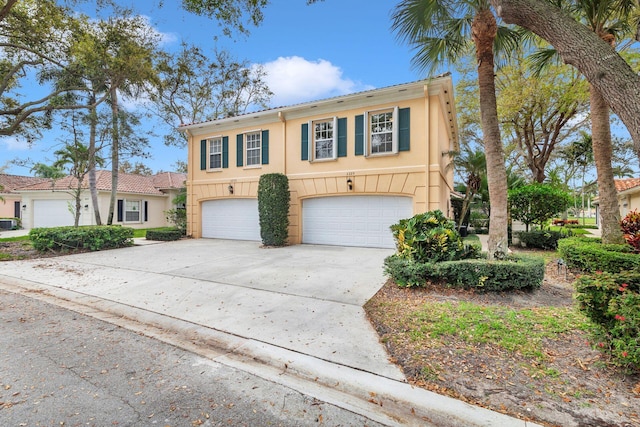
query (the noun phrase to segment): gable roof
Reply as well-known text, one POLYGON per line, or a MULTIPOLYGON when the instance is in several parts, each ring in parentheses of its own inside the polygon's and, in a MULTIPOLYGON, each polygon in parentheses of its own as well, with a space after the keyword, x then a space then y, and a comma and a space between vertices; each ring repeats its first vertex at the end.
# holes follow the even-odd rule
MULTIPOLYGON (((117 191, 123 193, 129 193, 155 195, 162 195, 166 190, 183 188, 186 178, 186 174, 170 172, 165 172, 159 174, 148 176, 124 173, 118 173, 118 187, 117 191)), ((19 191, 63 191, 77 188, 77 179, 71 176, 67 176, 63 178, 55 180, 47 180, 30 185, 21 187, 19 191)), ((96 172, 96 186, 99 191, 111 191, 112 185, 112 175, 111 171, 101 170, 96 172)), ((88 176, 87 175, 80 186, 84 189, 88 189, 88 176)))
POLYGON ((15 190, 22 187, 49 181, 48 179, 35 177, 14 175, 4 174, 0 174, 0 185, 4 188, 0 189, 0 193, 15 193, 15 190))
POLYGON ((640 186, 640 178, 629 178, 625 179, 620 179, 614 180, 615 186, 618 193, 620 193, 640 186))

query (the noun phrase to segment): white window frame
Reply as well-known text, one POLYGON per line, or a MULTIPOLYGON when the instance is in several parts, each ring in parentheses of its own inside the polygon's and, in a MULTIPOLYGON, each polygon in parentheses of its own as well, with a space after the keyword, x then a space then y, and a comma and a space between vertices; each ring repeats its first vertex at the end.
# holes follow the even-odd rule
POLYGON ((245 167, 252 168, 261 167, 262 163, 262 133, 260 129, 255 131, 244 132, 244 155, 245 159, 244 163, 245 167), (258 147, 249 148, 249 135, 257 135, 258 147), (250 149, 253 153, 257 151, 257 163, 249 164, 249 153, 250 149))
POLYGON ((222 169, 223 161, 223 136, 217 136, 211 138, 207 140, 207 160, 208 158, 207 166, 207 170, 218 171, 222 169), (219 155, 220 165, 219 167, 212 167, 212 155, 219 155), (213 152, 212 150, 214 142, 219 142, 219 152, 213 152))
POLYGON ((321 119, 309 121, 308 128, 309 154, 309 161, 320 161, 335 160, 337 159, 338 145, 338 117, 333 117, 331 118, 321 119), (315 125, 321 123, 332 123, 332 136, 331 140, 332 148, 332 155, 329 157, 324 157, 318 158, 316 155, 317 151, 316 150, 317 141, 316 136, 315 125))
POLYGON ((123 223, 143 223, 143 211, 142 213, 143 204, 142 200, 135 200, 123 199, 123 223), (128 220, 128 212, 137 212, 138 216, 138 220, 128 220), (137 210, 133 209, 129 210, 128 208, 130 203, 134 203, 137 204, 137 210))
POLYGON ((387 108, 376 110, 368 111, 364 113, 364 122, 365 126, 364 137, 364 146, 365 156, 381 156, 394 155, 398 153, 399 137, 399 126, 398 119, 399 115, 398 113, 399 109, 396 105, 395 107, 387 108), (371 143, 372 139, 372 133, 371 118, 373 115, 382 114, 388 112, 392 112, 392 150, 380 153, 373 153, 371 143))

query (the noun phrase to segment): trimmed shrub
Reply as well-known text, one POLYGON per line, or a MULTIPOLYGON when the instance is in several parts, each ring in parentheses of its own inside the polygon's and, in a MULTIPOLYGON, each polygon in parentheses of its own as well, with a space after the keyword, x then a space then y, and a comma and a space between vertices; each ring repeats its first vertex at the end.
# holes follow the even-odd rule
POLYGON ((582 276, 577 279, 576 286, 576 297, 580 309, 596 326, 593 332, 594 347, 609 354, 617 365, 630 366, 636 370, 640 369, 640 272, 628 273, 624 272, 615 274, 609 273, 602 273, 582 276))
POLYGON ((284 246, 288 238, 290 196, 288 179, 286 175, 278 173, 266 174, 260 177, 258 188, 258 202, 260 229, 261 236, 263 244, 269 246, 284 246))
POLYGON ((617 273, 622 271, 627 272, 640 272, 640 256, 632 252, 631 246, 624 244, 620 245, 614 244, 602 244, 600 239, 582 237, 578 238, 574 237, 560 240, 558 243, 558 250, 568 267, 581 270, 585 272, 594 272, 599 271, 617 273))
POLYGON ((558 246, 558 240, 566 237, 568 235, 559 231, 539 230, 534 230, 530 231, 521 231, 516 233, 521 245, 530 248, 537 248, 549 250, 555 250, 558 246))
POLYGON ((424 286, 429 282, 439 282, 451 287, 480 290, 484 292, 513 290, 518 289, 535 289, 541 286, 544 276, 545 267, 543 258, 529 255, 512 255, 501 261, 489 261, 485 259, 471 259, 455 261, 428 263, 421 263, 408 259, 404 259, 396 254, 385 259, 385 271, 399 286, 406 287, 424 286))
POLYGON ((560 212, 564 211, 570 205, 570 196, 565 191, 548 184, 535 183, 523 186, 508 191, 508 200, 512 218, 516 219, 524 223, 528 232, 530 224, 537 224, 542 228, 546 222, 560 212))
POLYGON ((401 220, 390 227, 392 231, 396 244, 399 257, 420 262, 432 262, 456 260, 477 256, 476 246, 465 245, 456 229, 455 222, 445 217, 441 211, 437 210, 418 214, 410 218, 401 220))
POLYGON ((180 239, 184 235, 182 230, 178 228, 164 228, 162 229, 146 230, 146 240, 163 241, 175 241, 180 239))
POLYGON ((29 237, 34 248, 40 252, 51 251, 61 252, 79 250, 89 250, 94 251, 125 247, 133 245, 133 237, 134 229, 120 226, 98 226, 78 227, 68 226, 66 227, 42 228, 35 228, 30 230, 29 237))

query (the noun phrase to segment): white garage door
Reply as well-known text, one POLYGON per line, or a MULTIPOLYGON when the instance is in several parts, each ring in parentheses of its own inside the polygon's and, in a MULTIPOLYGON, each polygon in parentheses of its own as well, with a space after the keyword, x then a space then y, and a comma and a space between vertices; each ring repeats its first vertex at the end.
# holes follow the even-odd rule
POLYGON ((226 200, 219 200, 207 201, 202 203, 202 237, 238 240, 246 240, 261 241, 259 223, 258 204, 257 199, 228 199, 226 200))
POLYGON ((34 200, 34 219, 33 224, 34 228, 41 227, 72 226, 74 225, 74 217, 69 208, 69 201, 63 200, 34 200))
POLYGON ((304 200, 302 205, 303 237, 303 243, 348 246, 394 248, 395 244, 389 226, 396 223, 399 219, 413 217, 413 206, 412 199, 408 197, 392 196, 344 196, 342 197, 327 197, 304 200))

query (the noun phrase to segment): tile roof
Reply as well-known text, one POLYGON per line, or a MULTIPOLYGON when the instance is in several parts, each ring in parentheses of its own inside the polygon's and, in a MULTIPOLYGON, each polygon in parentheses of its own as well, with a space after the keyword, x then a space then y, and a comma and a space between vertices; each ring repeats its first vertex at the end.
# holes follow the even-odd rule
POLYGON ((614 180, 617 192, 621 192, 640 186, 640 178, 629 178, 627 179, 620 179, 614 180))
MULTIPOLYGON (((118 192, 127 193, 160 195, 164 192, 160 190, 174 189, 178 189, 182 187, 186 178, 186 174, 168 172, 147 176, 124 173, 118 173, 118 192)), ((24 186, 19 189, 25 191, 62 190, 73 189, 77 187, 77 181, 73 176, 68 176, 54 181, 48 180, 31 185, 24 186)), ((112 175, 111 171, 101 170, 96 172, 96 186, 99 191, 111 191, 112 185, 112 175)), ((88 189, 88 176, 86 176, 82 183, 82 188, 88 189)))
MULTIPOLYGON (((431 80, 439 79, 450 76, 452 72, 446 72, 429 78, 417 80, 412 82, 393 85, 345 94, 332 97, 292 104, 288 105, 263 109, 261 110, 248 112, 234 116, 224 117, 228 119, 238 119, 247 116, 263 113, 270 112, 303 106, 307 104, 312 104, 324 101, 336 100, 365 94, 392 88, 420 83, 424 83, 431 80)), ((223 118, 217 118, 215 119, 189 123, 181 123, 178 127, 178 129, 195 125, 212 123, 220 120, 223 118)))
POLYGON ((36 184, 43 182, 48 182, 48 179, 35 177, 3 174, 0 174, 0 185, 4 188, 0 190, 0 193, 12 193, 18 188, 24 187, 29 185, 36 184))

